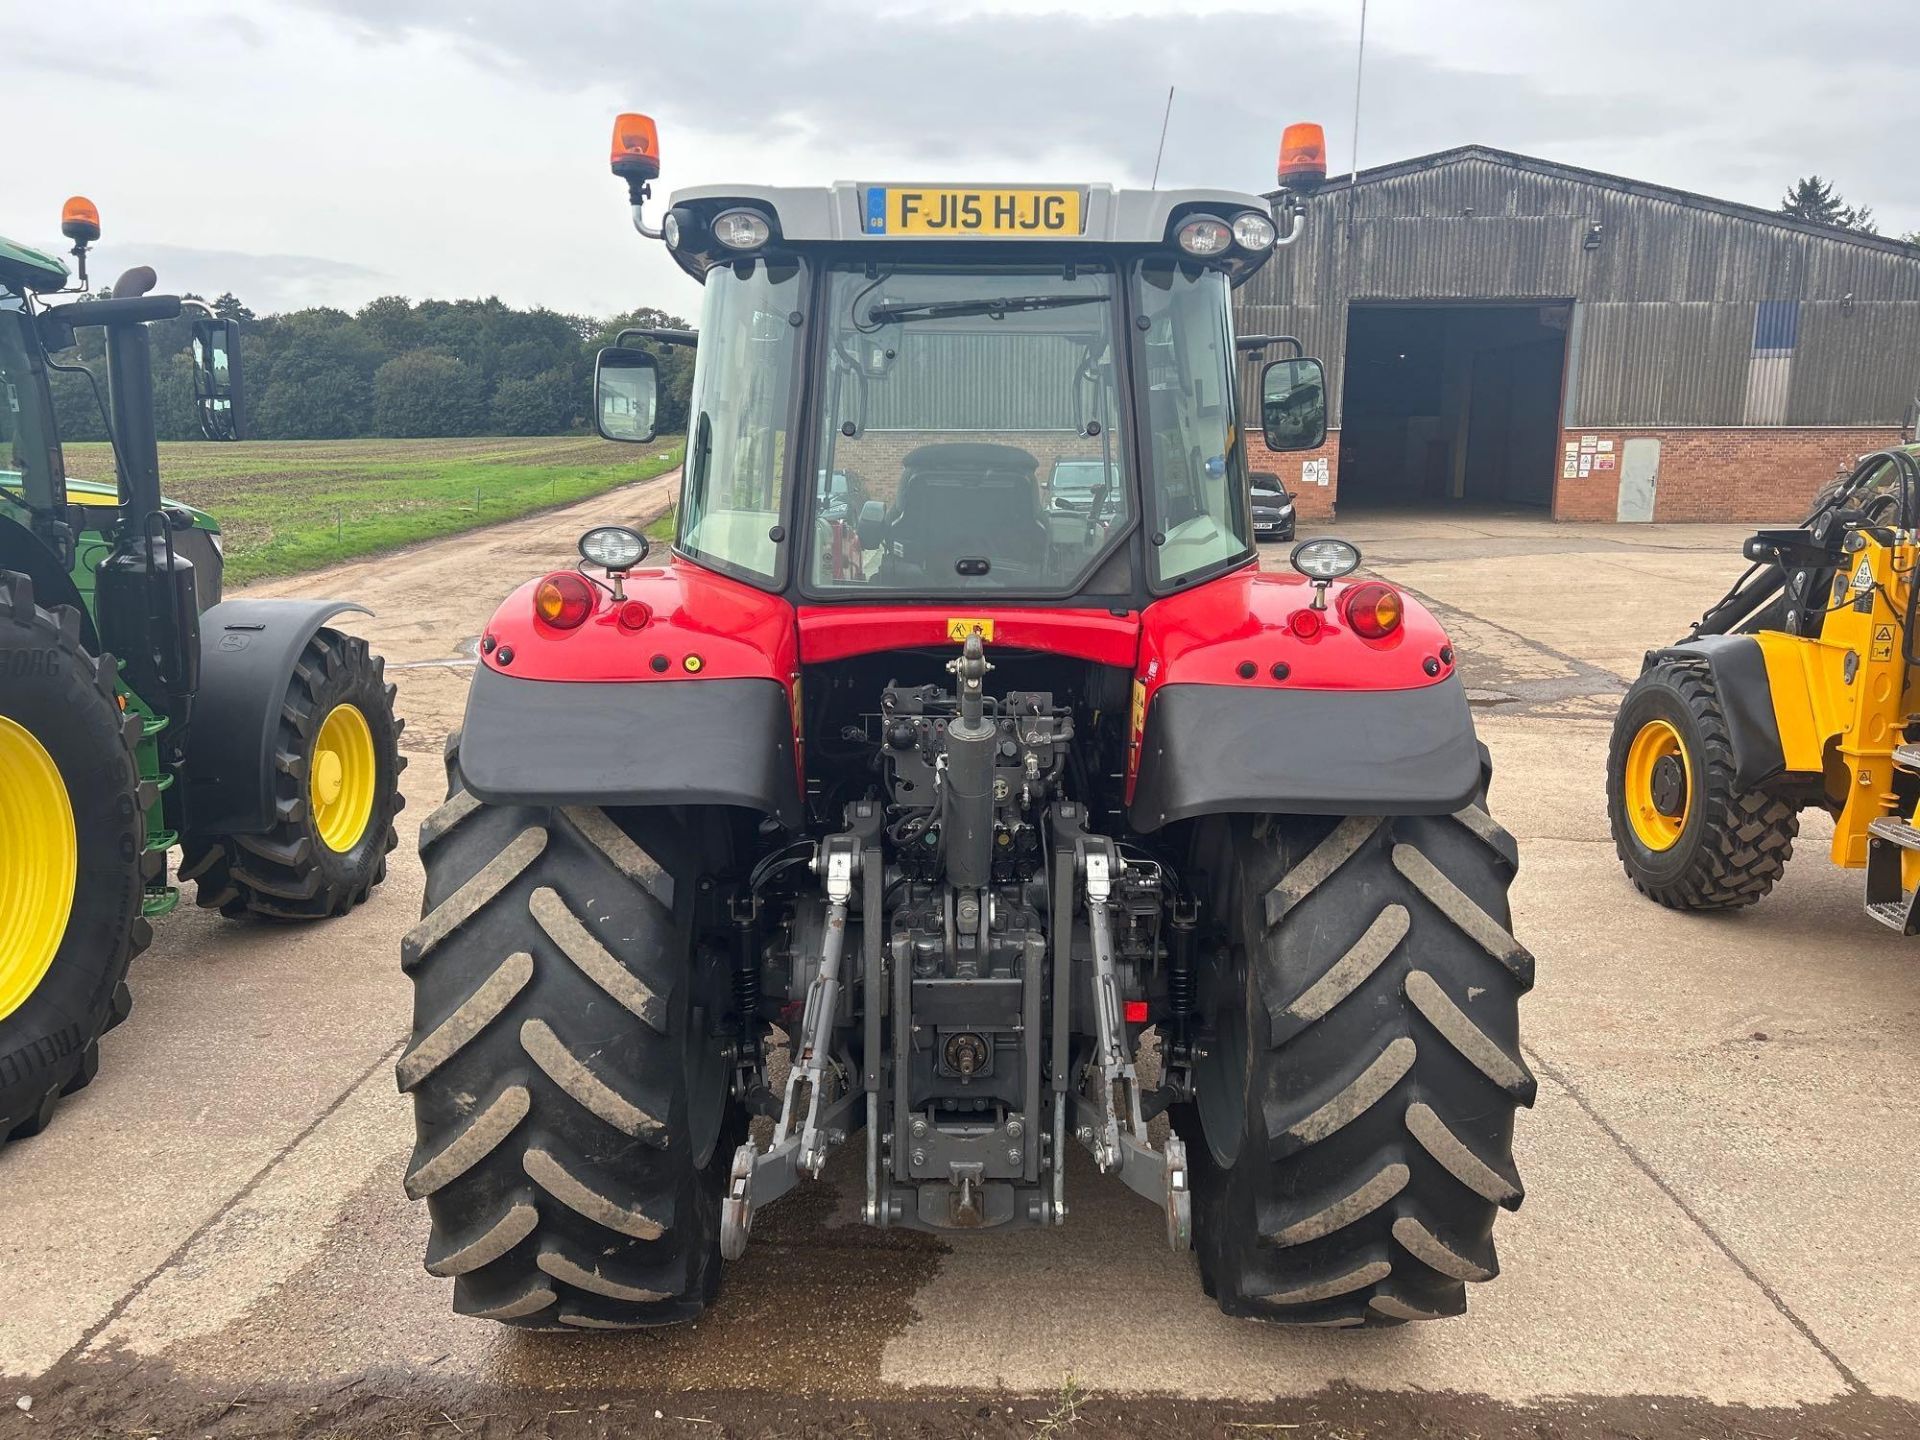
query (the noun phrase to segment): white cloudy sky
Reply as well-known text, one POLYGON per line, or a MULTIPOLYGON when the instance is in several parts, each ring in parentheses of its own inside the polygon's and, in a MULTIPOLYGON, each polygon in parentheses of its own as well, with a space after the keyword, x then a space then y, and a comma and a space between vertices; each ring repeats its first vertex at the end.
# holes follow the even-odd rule
MULTIPOLYGON (((1167 85, 1178 87, 1161 183, 1265 188, 1280 128, 1291 118, 1322 119, 1338 169, 1351 154, 1353 62, 1360 0, 1116 0, 913 0, 902 4, 584 0, 90 0, 81 8, 0 6, 0 88, 11 138, 0 199, 0 234, 45 246, 56 241, 59 203, 76 190, 98 202, 106 225, 98 273, 152 262, 169 288, 236 291, 262 312, 324 302, 352 307, 375 295, 471 296, 609 314, 641 303, 691 310, 693 287, 627 225, 623 188, 605 172, 606 134, 618 109, 645 109, 659 120, 667 187, 724 181, 818 183, 840 178, 1148 179, 1167 85)), ((1920 5, 1895 0, 1371 0, 1359 157, 1363 166, 1474 141, 1770 206, 1793 177, 1815 170, 1876 211, 1883 233, 1920 229, 1920 5)))

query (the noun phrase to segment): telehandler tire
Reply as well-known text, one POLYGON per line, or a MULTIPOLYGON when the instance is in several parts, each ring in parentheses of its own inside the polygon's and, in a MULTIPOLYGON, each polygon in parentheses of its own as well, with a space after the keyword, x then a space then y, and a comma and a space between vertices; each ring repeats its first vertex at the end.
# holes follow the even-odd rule
POLYGON ((1231 940, 1200 967, 1195 1102, 1174 1111, 1191 1159, 1196 1253, 1204 1287, 1226 1314, 1325 1327, 1385 1326, 1464 1312, 1465 1282, 1490 1280, 1498 1269, 1491 1229, 1500 1208, 1518 1208, 1523 1192, 1511 1152, 1514 1109, 1533 1102, 1536 1086, 1518 1047, 1518 999, 1533 983, 1533 957, 1510 935, 1507 891, 1518 862, 1512 839, 1477 804, 1450 817, 1222 817, 1206 848, 1231 940))
POLYGON ((139 779, 136 752, 142 722, 118 706, 112 657, 93 657, 83 648, 77 610, 38 608, 27 577, 0 571, 0 1143, 40 1133, 62 1096, 86 1086, 98 1071, 98 1036, 127 1017, 132 1003, 125 979, 131 960, 150 942, 151 928, 143 916, 145 811, 154 797, 139 779))
POLYGON ((427 1201, 432 1222, 426 1269, 454 1281, 454 1310, 528 1329, 622 1329, 679 1323, 697 1318, 720 1284, 720 1206, 733 1152, 746 1133, 745 1116, 730 1096, 730 975, 723 955, 697 953, 691 939, 698 845, 670 812, 485 805, 468 795, 458 773, 457 734, 448 748, 449 798, 422 826, 420 844, 427 877, 423 921, 403 940, 402 959, 416 986, 413 1039, 397 1066, 399 1088, 413 1096, 418 1140, 405 1178, 408 1196, 427 1201))
POLYGON ((1662 905, 1682 910, 1716 910, 1749 906, 1766 895, 1783 873, 1799 828, 1795 807, 1765 794, 1736 790, 1729 735, 1711 669, 1701 662, 1664 658, 1646 669, 1625 695, 1612 730, 1607 769, 1607 799, 1612 836, 1626 874, 1641 892, 1662 905))
POLYGON ((386 857, 398 843, 392 819, 405 805, 397 781, 407 762, 397 745, 405 723, 393 713, 394 687, 384 680, 384 662, 359 638, 322 628, 308 643, 294 667, 281 708, 275 752, 275 824, 264 834, 229 836, 185 835, 180 879, 197 881, 196 903, 230 918, 253 914, 279 920, 307 920, 342 915, 365 900, 386 877, 386 857))

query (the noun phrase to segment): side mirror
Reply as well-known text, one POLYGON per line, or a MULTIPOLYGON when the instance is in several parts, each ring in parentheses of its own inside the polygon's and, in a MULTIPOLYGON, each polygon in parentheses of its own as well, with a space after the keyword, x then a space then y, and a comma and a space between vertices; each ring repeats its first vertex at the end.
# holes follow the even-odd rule
POLYGON ((655 438, 658 406, 658 372, 655 358, 649 352, 620 347, 603 348, 596 357, 594 380, 594 412, 597 431, 605 439, 624 442, 646 442, 655 438))
POLYGON ((194 376, 194 403, 202 436, 210 441, 233 441, 241 439, 246 431, 238 323, 228 318, 198 318, 193 321, 191 347, 194 376))
POLYGON ((1290 358, 1268 362, 1261 371, 1262 420, 1266 445, 1273 451, 1294 451, 1315 449, 1324 444, 1327 432, 1327 406, 1324 370, 1319 360, 1290 358))

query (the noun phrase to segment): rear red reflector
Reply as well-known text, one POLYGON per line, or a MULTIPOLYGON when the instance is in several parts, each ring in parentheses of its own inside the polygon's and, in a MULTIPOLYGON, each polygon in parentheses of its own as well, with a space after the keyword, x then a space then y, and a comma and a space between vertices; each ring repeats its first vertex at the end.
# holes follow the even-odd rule
POLYGON ((619 611, 618 622, 623 629, 634 631, 644 628, 650 621, 653 613, 645 603, 634 600, 628 600, 622 604, 619 611))
POLYGON ((1302 609, 1294 612, 1289 618, 1288 624, 1293 634, 1300 639, 1310 639, 1318 636, 1321 631, 1323 623, 1320 613, 1311 609, 1302 609))
POLYGON ((1129 1024, 1146 1024, 1148 1017, 1148 1004, 1144 1001, 1126 1001, 1124 1005, 1124 1021, 1129 1024))

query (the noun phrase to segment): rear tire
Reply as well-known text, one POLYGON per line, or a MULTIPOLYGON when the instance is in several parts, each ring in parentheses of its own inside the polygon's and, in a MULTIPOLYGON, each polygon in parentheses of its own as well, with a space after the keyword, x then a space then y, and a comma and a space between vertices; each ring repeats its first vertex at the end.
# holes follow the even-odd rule
POLYGON ((1197 1101, 1174 1112, 1192 1160, 1196 1248, 1204 1286, 1227 1314, 1319 1326, 1384 1326, 1464 1312, 1466 1284, 1498 1273, 1491 1227, 1500 1208, 1517 1208, 1523 1193, 1511 1152, 1514 1109, 1532 1103, 1536 1085, 1518 1049, 1518 999, 1532 983, 1533 959, 1511 936, 1506 892, 1518 863, 1513 840, 1476 805, 1454 816, 1326 819, 1229 817, 1213 823, 1204 847, 1231 939, 1201 966, 1197 1101))
POLYGON ((1700 662, 1664 658, 1646 669, 1625 695, 1612 730, 1607 769, 1607 799, 1612 836, 1626 875, 1643 894, 1669 908, 1695 910, 1739 909, 1763 898, 1783 874, 1799 827, 1795 807, 1765 794, 1736 790, 1731 743, 1711 668, 1700 662), (1664 750, 1667 768, 1663 774, 1658 768, 1664 750))
MULTIPOLYGON (((135 750, 141 735, 141 720, 120 710, 116 694, 114 661, 89 655, 81 645, 79 611, 64 607, 51 611, 37 607, 27 577, 0 571, 0 720, 52 760, 71 809, 76 865, 70 906, 50 961, 39 967, 47 952, 0 954, 0 978, 8 997, 0 1021, 0 1143, 37 1134, 50 1122, 59 1099, 88 1085, 99 1068, 98 1037, 126 1017, 132 1003, 125 979, 131 960, 150 942, 151 928, 143 916, 145 808, 154 798, 139 781, 135 750)), ((0 848, 0 868, 18 859, 0 848)), ((0 773, 0 788, 20 778, 0 773)), ((7 934, 6 916, 0 914, 0 935, 7 934)))
POLYGON ((670 812, 485 805, 467 794, 458 774, 457 734, 448 747, 449 800, 421 826, 421 850, 427 876, 423 921, 403 940, 402 957, 416 987, 413 1038, 396 1071, 399 1087, 413 1096, 418 1140, 405 1181, 410 1198, 427 1200, 431 1219, 428 1272, 455 1279, 454 1310, 526 1328, 630 1328, 692 1321, 716 1294, 720 1278, 720 1209, 729 1163, 747 1125, 730 1094, 728 970, 724 956, 695 953, 692 926, 699 846, 670 812))
POLYGON ((393 712, 394 687, 384 681, 384 662, 359 638, 322 628, 308 643, 296 663, 282 703, 275 748, 274 825, 264 834, 232 836, 185 835, 180 879, 197 881, 196 903, 230 918, 251 914, 282 920, 306 920, 342 915, 363 901, 386 877, 386 857, 398 843, 392 819, 406 805, 397 781, 407 762, 397 745, 405 724, 393 712), (364 724, 366 751, 358 781, 367 787, 371 804, 346 836, 327 831, 316 796, 316 767, 328 718, 341 709, 356 713, 364 724))

